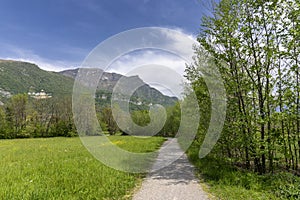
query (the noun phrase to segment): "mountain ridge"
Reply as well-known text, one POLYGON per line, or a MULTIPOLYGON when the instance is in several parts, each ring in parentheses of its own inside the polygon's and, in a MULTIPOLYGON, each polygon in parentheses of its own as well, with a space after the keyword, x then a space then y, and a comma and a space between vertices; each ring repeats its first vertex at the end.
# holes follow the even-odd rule
MULTIPOLYGON (((44 91, 52 96, 71 95, 73 91, 73 84, 78 72, 79 68, 73 69, 69 69, 58 72, 47 71, 42 69, 36 64, 27 62, 10 60, 6 60, 0 59, 0 101, 4 102, 13 95, 20 93, 28 93, 44 91)), ((132 76, 128 77, 115 73, 104 72, 99 83, 96 95, 97 98, 105 103, 110 103, 112 91, 117 82, 123 77, 126 81, 137 81, 143 85, 137 89, 131 99, 138 104, 141 102, 146 105, 151 104, 172 105, 177 101, 177 97, 171 97, 164 95, 159 91, 145 83, 137 76, 132 76)))
POLYGON ((27 62, 8 60, 0 60, 0 89, 2 93, 0 93, 0 98, 3 99, 19 93, 27 93, 31 90, 38 92, 44 89, 46 92, 58 95, 70 95, 72 91, 74 81, 70 78, 64 77, 56 72, 46 71, 41 69, 35 64, 27 62), (3 93, 9 94, 10 95, 3 95, 3 93))
MULTIPOLYGON (((112 93, 113 90, 119 80, 122 79, 122 82, 125 83, 127 82, 127 85, 143 85, 136 90, 131 98, 138 103, 142 101, 143 100, 145 104, 152 104, 173 105, 178 99, 175 97, 170 97, 163 94, 158 90, 152 87, 143 81, 138 75, 130 76, 129 77, 113 72, 106 72, 102 70, 99 72, 103 73, 101 77, 100 78, 97 89, 98 96, 101 98, 102 95, 107 95, 107 93, 112 93), (138 97, 142 97, 142 99, 140 98, 138 97)), ((80 68, 75 68, 77 69, 72 69, 64 70, 60 72, 59 73, 64 75, 68 77, 71 77, 75 79, 78 73, 79 69, 80 68)))

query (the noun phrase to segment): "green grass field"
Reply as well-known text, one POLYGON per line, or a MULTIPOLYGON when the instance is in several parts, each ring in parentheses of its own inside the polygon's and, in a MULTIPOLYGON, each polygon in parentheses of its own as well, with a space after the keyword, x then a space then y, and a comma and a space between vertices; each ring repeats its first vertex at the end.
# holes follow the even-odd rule
POLYGON ((214 198, 212 199, 233 200, 256 200, 275 199, 273 200, 282 199, 291 199, 295 200, 300 199, 300 178, 288 172, 283 172, 271 174, 259 175, 250 171, 238 169, 220 158, 208 156, 200 160, 198 156, 199 150, 199 146, 195 142, 188 150, 187 154, 191 162, 197 167, 200 177, 207 187, 206 188, 209 193, 213 194, 214 198))
MULTIPOLYGON (((15 199, 34 199, 38 200, 45 199, 129 199, 133 190, 141 181, 143 174, 135 174, 127 173, 115 170, 104 165, 93 157, 85 148, 82 144, 79 138, 48 138, 44 139, 30 139, 0 140, 0 199, 15 199)), ((157 150, 165 139, 158 137, 153 137, 146 139, 130 137, 114 136, 110 136, 110 140, 122 148, 134 152, 147 152, 157 150)))

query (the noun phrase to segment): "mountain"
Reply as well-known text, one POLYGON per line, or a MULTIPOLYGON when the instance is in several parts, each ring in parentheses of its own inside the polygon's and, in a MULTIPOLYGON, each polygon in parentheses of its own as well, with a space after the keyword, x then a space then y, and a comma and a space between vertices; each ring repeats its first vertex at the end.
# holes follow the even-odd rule
POLYGON ((74 80, 71 78, 62 75, 58 73, 54 72, 45 71, 41 69, 36 65, 31 63, 17 61, 7 60, 0 60, 0 100, 9 98, 12 95, 20 93, 36 92, 36 93, 42 90, 49 94, 57 96, 60 95, 70 95, 72 91, 73 87, 74 80))
MULTIPOLYGON (((71 95, 73 88, 74 80, 78 72, 78 69, 67 70, 60 72, 53 72, 42 70, 36 65, 31 63, 9 60, 0 60, 0 104, 8 99, 12 95, 20 93, 41 94, 41 91, 52 96, 71 95)), ((111 95, 114 87, 121 78, 126 82, 130 84, 137 83, 143 84, 134 94, 131 98, 131 103, 134 105, 140 106, 152 104, 159 104, 167 106, 172 105, 177 101, 177 97, 171 97, 164 95, 159 91, 146 84, 137 76, 126 77, 116 73, 112 73, 104 72, 99 84, 96 94, 97 101, 103 104, 109 104, 111 99, 111 95)))
MULTIPOLYGON (((139 105, 159 104, 167 106, 170 105, 174 105, 178 99, 175 97, 171 97, 164 95, 159 91, 154 88, 143 82, 144 81, 138 77, 140 76, 132 76, 128 77, 115 73, 103 72, 102 70, 102 75, 97 88, 96 97, 103 102, 110 103, 111 98, 111 94, 115 86, 120 79, 127 85, 143 85, 137 89, 134 93, 131 98, 131 102, 134 104, 139 105)), ((77 75, 79 69, 70 69, 72 70, 67 70, 59 72, 61 74, 68 77, 75 79, 77 75)))

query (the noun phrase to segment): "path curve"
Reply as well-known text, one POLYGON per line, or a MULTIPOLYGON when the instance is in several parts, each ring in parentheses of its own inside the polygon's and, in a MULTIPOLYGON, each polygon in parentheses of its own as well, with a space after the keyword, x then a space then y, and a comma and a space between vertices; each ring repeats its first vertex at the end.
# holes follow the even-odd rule
POLYGON ((149 173, 143 182, 141 187, 139 191, 133 196, 133 200, 208 200, 208 196, 202 189, 199 183, 199 180, 194 176, 195 169, 193 165, 189 162, 187 156, 183 152, 179 146, 177 139, 168 139, 163 145, 159 151, 158 157, 152 167, 153 172, 149 173), (168 166, 157 171, 163 163, 166 163, 178 154, 183 154, 180 158, 168 166), (165 147, 168 145, 167 150, 165 147))

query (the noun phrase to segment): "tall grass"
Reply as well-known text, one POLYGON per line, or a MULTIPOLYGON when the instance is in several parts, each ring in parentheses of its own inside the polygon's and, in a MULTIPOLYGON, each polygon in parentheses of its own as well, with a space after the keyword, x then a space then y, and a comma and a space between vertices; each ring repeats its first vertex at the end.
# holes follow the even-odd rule
POLYGON ((208 191, 214 195, 216 199, 231 200, 254 200, 259 199, 263 200, 268 199, 300 199, 300 178, 290 173, 285 172, 281 172, 273 174, 258 175, 258 174, 231 165, 222 159, 212 155, 202 159, 198 159, 199 145, 195 142, 190 148, 187 153, 190 160, 197 168, 201 179, 208 185, 208 191))
MULTIPOLYGON (((131 174, 115 170, 104 165, 94 158, 83 146, 79 138, 49 138, 45 139, 32 139, 0 140, 0 199, 35 199, 39 200, 44 199, 128 199, 133 189, 140 181, 144 174, 131 174)), ((145 139, 130 137, 110 136, 112 142, 129 151, 138 152, 147 152, 156 150, 163 142, 164 138, 154 137, 145 139)))

